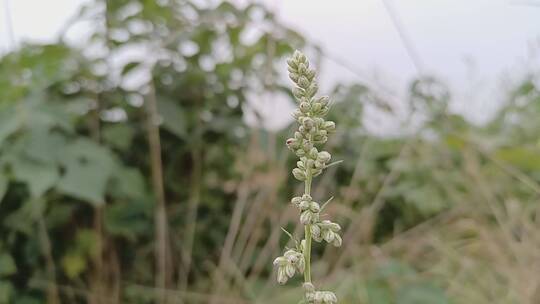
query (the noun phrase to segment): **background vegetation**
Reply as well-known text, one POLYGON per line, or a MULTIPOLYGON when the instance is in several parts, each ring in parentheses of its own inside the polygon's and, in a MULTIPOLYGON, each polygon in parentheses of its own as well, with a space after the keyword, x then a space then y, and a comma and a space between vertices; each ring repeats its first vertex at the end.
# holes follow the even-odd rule
MULTIPOLYGON (((284 60, 296 47, 320 51, 295 31, 278 23, 270 12, 257 4, 239 8, 225 2, 211 9, 186 2, 123 1, 97 1, 86 6, 74 20, 88 22, 97 28, 90 40, 76 49, 61 41, 51 45, 26 45, 0 59, 0 303, 292 303, 299 298, 299 288, 276 286, 270 262, 286 241, 279 227, 295 231, 296 213, 287 203, 295 190, 290 171, 294 160, 283 144, 291 129, 274 132, 246 125, 250 96, 288 93, 284 60), (145 58, 130 62, 124 54, 133 49, 142 50, 145 58), (244 36, 255 27, 261 35, 247 41, 244 36), (128 85, 135 79, 143 79, 143 85, 128 85)), ((335 159, 344 159, 344 164, 331 169, 314 185, 316 199, 329 192, 338 194, 327 210, 344 225, 344 245, 341 250, 316 248, 315 276, 334 288, 343 303, 398 304, 489 303, 540 303, 540 139, 540 86, 536 72, 516 76, 517 81, 494 119, 480 127, 447 110, 452 95, 439 80, 424 76, 411 83, 406 117, 396 114, 376 90, 362 83, 335 87, 332 120, 338 121, 338 133, 328 143, 335 159), (362 111, 371 106, 389 119, 401 120, 405 133, 392 137, 376 137, 365 130, 362 111)))

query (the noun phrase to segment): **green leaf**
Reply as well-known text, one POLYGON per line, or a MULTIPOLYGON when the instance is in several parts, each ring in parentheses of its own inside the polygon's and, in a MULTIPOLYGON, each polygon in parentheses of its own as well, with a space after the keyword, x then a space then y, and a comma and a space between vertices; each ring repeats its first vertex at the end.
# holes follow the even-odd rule
POLYGON ((130 148, 134 133, 133 129, 128 125, 124 123, 116 124, 104 127, 102 132, 104 141, 108 143, 114 147, 120 149, 118 150, 124 151, 130 148))
POLYGON ((39 163, 28 159, 20 158, 15 158, 12 163, 12 167, 15 179, 26 183, 32 197, 39 197, 49 189, 55 185, 59 178, 58 168, 54 165, 39 163))
POLYGON ((103 170, 99 167, 94 165, 77 162, 72 162, 66 167, 66 172, 57 185, 58 190, 63 193, 91 203, 95 206, 103 205, 104 200, 104 195, 107 181, 109 176, 109 172, 103 170))
POLYGON ((73 279, 79 276, 82 272, 86 270, 87 266, 86 259, 80 254, 72 252, 63 257, 61 261, 62 267, 65 273, 69 278, 73 279))
POLYGON ((168 131, 174 134, 180 138, 186 137, 186 120, 184 112, 178 104, 171 100, 163 98, 159 98, 157 103, 158 105, 158 112, 163 120, 163 127, 168 131))
POLYGON ((53 133, 46 129, 39 128, 37 129, 33 129, 27 137, 25 137, 24 153, 31 159, 44 163, 57 163, 62 156, 65 147, 66 141, 63 136, 57 133, 53 133))
POLYGON ((103 204, 106 186, 113 170, 116 166, 114 158, 110 150, 88 139, 80 139, 68 145, 63 159, 62 160, 66 171, 58 183, 57 187, 60 192, 91 203, 96 206, 103 204))
POLYGON ((121 75, 125 75, 127 74, 131 71, 137 67, 142 63, 140 62, 130 62, 125 65, 124 66, 122 69, 121 75))
POLYGON ((21 119, 18 117, 15 106, 10 106, 6 108, 4 107, 0 108, 0 144, 9 136, 15 132, 19 128, 21 124, 21 119))
POLYGON ((1 203, 7 191, 8 187, 8 179, 4 175, 0 173, 0 203, 1 203))
POLYGON ((79 253, 89 257, 95 257, 99 254, 101 245, 100 240, 96 232, 90 229, 82 229, 77 231, 76 240, 76 251, 79 253))
POLYGON ((12 284, 8 281, 1 281, 0 279, 0 303, 2 304, 6 303, 10 303, 10 299, 12 298, 13 291, 14 289, 12 284))
POLYGON ((114 178, 113 182, 111 186, 111 191, 115 196, 133 199, 143 199, 147 194, 145 181, 143 176, 137 168, 119 167, 114 173, 114 178))
POLYGON ((2 253, 4 254, 0 254, 0 277, 12 275, 12 274, 16 273, 17 269, 15 262, 11 255, 10 255, 6 253, 2 253))
POLYGON ((151 204, 139 201, 127 203, 119 203, 112 205, 105 209, 104 224, 106 231, 113 236, 120 236, 132 241, 136 240, 138 236, 147 235, 151 230, 152 224, 151 220, 152 206, 151 204))

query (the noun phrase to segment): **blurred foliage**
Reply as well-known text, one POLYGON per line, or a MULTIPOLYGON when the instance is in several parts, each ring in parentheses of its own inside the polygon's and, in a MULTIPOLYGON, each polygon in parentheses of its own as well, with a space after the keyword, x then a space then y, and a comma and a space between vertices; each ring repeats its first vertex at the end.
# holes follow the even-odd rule
MULTIPOLYGON (((97 28, 94 34, 78 48, 61 42, 49 45, 28 44, 0 59, 0 303, 55 303, 103 303, 91 296, 97 290, 115 303, 153 303, 155 227, 154 223, 155 193, 152 187, 147 125, 159 123, 171 262, 171 291, 176 289, 184 271, 186 230, 190 201, 198 201, 192 265, 187 284, 194 294, 226 293, 239 299, 287 304, 294 290, 268 288, 271 251, 279 247, 279 225, 288 226, 291 213, 284 204, 294 191, 286 163, 292 161, 282 144, 290 130, 274 133, 246 126, 248 97, 268 92, 282 92, 283 58, 306 44, 300 34, 280 24, 268 10, 256 4, 240 7, 224 2, 215 7, 199 6, 191 2, 132 1, 98 1, 83 8, 76 20, 85 20, 97 28), (238 269, 221 274, 220 260, 230 231, 237 233, 230 255, 237 263, 238 269), (246 203, 249 207, 239 232, 231 231, 234 214, 241 213, 246 203), (156 100, 160 119, 149 123, 147 103, 156 100), (216 277, 226 276, 228 291, 215 287, 216 277)), ((362 118, 367 107, 374 107, 389 119, 401 119, 370 87, 360 84, 337 87, 333 93, 335 103, 331 119, 337 121, 340 131, 330 144, 335 158, 345 162, 315 186, 339 194, 329 210, 338 214, 353 230, 348 239, 349 244, 383 244, 399 233, 466 204, 474 207, 485 194, 477 179, 481 173, 494 198, 515 199, 525 206, 537 203, 540 174, 540 88, 534 74, 527 77, 516 87, 495 117, 485 126, 473 125, 447 108, 451 98, 448 88, 432 77, 415 79, 410 88, 410 119, 423 120, 420 128, 396 137, 377 137, 367 132, 362 118), (361 215, 364 209, 373 212, 370 227, 361 215)), ((356 257, 344 264, 332 253, 315 252, 335 257, 325 265, 317 265, 322 273, 339 272, 342 285, 337 290, 344 303, 386 304, 461 303, 461 295, 448 289, 451 283, 439 277, 434 281, 423 262, 388 260, 368 267, 360 274, 347 270, 356 257)), ((206 296, 185 303, 207 302, 206 296)), ((510 297, 506 303, 525 303, 510 297)))

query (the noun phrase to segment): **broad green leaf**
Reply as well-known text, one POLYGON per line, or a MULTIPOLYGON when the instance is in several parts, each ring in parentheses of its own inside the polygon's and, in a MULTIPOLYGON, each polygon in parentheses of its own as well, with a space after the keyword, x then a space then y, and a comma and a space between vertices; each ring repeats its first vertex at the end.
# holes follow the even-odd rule
POLYGON ((133 128, 128 125, 124 123, 119 124, 115 124, 104 127, 102 133, 104 141, 108 143, 114 147, 120 149, 118 150, 124 151, 130 148, 131 144, 134 134, 133 128))
POLYGON ((103 204, 106 187, 112 171, 115 166, 114 158, 110 150, 88 139, 80 139, 68 145, 65 152, 66 152, 62 161, 66 171, 58 183, 58 190, 63 193, 91 203, 97 206, 103 204))
POLYGON ((128 198, 133 199, 143 199, 147 194, 145 181, 144 178, 138 169, 134 168, 120 167, 113 174, 114 179, 111 186, 111 190, 112 194, 118 197, 128 198))
POLYGON ((16 273, 17 269, 15 262, 12 256, 7 253, 4 253, 0 254, 0 277, 12 275, 12 274, 16 273))
POLYGON ((4 107, 0 108, 0 144, 9 136, 15 132, 19 128, 21 124, 21 119, 17 114, 15 106, 10 106, 8 107, 4 107))
POLYGON ((46 129, 39 128, 37 129, 32 129, 30 133, 26 138, 25 136, 24 152, 28 157, 34 160, 45 163, 57 163, 60 158, 61 158, 64 151, 65 143, 65 138, 61 135, 57 133, 53 133, 46 129))
POLYGON ((91 203, 96 206, 103 204, 106 186, 109 176, 109 172, 95 165, 81 162, 72 162, 66 166, 66 172, 59 181, 57 188, 60 192, 91 203))
POLYGON ((28 159, 18 158, 12 162, 12 168, 15 179, 26 183, 32 197, 39 197, 49 189, 55 185, 59 178, 58 168, 54 165, 39 163, 28 159))
POLYGON ((178 104, 171 100, 163 98, 159 98, 157 104, 158 102, 158 112, 163 120, 163 127, 170 132, 181 138, 186 137, 186 120, 184 112, 178 104))
POLYGON ((112 169, 114 165, 114 157, 111 151, 106 146, 102 146, 91 140, 86 138, 80 138, 75 141, 67 145, 62 160, 64 164, 68 165, 75 162, 81 162, 89 165, 96 166, 109 173, 112 169))

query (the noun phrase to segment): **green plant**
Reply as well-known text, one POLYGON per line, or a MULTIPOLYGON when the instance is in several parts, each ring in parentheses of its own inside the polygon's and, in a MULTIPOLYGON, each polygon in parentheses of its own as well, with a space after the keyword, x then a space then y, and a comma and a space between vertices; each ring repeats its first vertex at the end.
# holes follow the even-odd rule
POLYGON ((314 146, 326 143, 328 134, 335 131, 335 123, 324 119, 330 108, 329 96, 315 97, 318 87, 315 77, 315 71, 309 67, 309 63, 305 55, 297 50, 288 61, 289 76, 297 86, 293 89, 293 94, 298 103, 299 108, 292 114, 299 125, 299 129, 294 134, 294 138, 289 138, 286 142, 287 146, 300 158, 292 172, 295 178, 306 183, 303 196, 294 197, 291 201, 301 212, 300 221, 304 226, 305 233, 303 241, 299 242, 293 238, 291 234, 285 231, 295 242, 295 248, 287 249, 283 255, 274 260, 274 264, 277 268, 277 280, 282 285, 297 272, 304 274, 305 303, 337 303, 337 296, 332 291, 317 291, 312 283, 311 274, 311 253, 312 239, 318 242, 325 241, 337 247, 341 246, 342 240, 338 233, 341 229, 339 225, 328 220, 321 220, 320 213, 332 198, 328 199, 322 207, 311 198, 311 186, 313 177, 320 175, 324 169, 337 163, 328 164, 332 156, 326 151, 320 151, 314 146))

